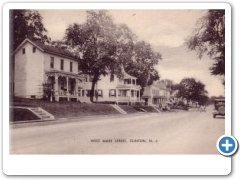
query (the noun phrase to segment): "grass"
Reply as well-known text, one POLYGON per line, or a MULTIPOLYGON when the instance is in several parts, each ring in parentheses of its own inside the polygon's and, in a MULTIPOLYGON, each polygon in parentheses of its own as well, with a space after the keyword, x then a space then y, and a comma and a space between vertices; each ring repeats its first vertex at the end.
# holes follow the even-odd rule
POLYGON ((125 105, 119 105, 119 107, 120 107, 129 114, 136 113, 140 112, 138 111, 131 106, 125 105))
POLYGON ((37 120, 41 118, 38 117, 30 111, 28 109, 16 108, 10 108, 10 122, 24 121, 29 120, 37 120))
POLYGON ((133 106, 134 109, 138 111, 141 111, 142 112, 141 108, 142 109, 143 109, 148 112, 152 112, 156 113, 157 112, 153 107, 149 106, 133 106))
POLYGON ((89 103, 69 102, 51 102, 43 100, 20 99, 14 99, 10 104, 12 105, 10 106, 14 106, 35 107, 40 107, 44 109, 50 113, 56 117, 54 118, 59 118, 78 117, 85 116, 104 115, 119 114, 119 112, 114 109, 114 108, 107 104, 98 104, 92 103, 94 104, 89 103))

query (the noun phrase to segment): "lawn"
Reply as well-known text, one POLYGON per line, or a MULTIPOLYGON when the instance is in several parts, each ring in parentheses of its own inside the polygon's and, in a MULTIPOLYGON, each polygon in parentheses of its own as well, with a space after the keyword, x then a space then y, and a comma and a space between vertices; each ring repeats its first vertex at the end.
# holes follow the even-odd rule
POLYGON ((127 105, 117 105, 120 107, 126 112, 129 114, 135 113, 139 113, 139 111, 138 111, 131 106, 127 105))
POLYGON ((38 117, 30 111, 28 109, 18 108, 10 108, 10 122, 22 121, 31 120, 37 120, 41 118, 38 117))
POLYGON ((133 106, 133 107, 135 110, 143 112, 141 109, 143 109, 148 112, 151 112, 158 113, 153 107, 149 106, 133 106))
POLYGON ((51 102, 43 100, 20 99, 19 99, 14 99, 10 104, 12 105, 10 106, 14 106, 35 107, 40 107, 44 109, 50 113, 56 117, 54 118, 59 118, 78 117, 85 116, 104 115, 119 114, 119 112, 114 109, 114 108, 107 104, 84 103, 74 102, 51 102))

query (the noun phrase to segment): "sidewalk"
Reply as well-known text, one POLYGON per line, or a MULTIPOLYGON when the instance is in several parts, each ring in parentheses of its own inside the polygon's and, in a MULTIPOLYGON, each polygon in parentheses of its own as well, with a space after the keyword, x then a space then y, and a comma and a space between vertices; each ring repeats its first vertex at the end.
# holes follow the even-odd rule
POLYGON ((52 120, 43 120, 45 121, 40 120, 22 121, 20 121, 16 123, 10 123, 9 127, 13 129, 17 128, 20 128, 36 126, 42 126, 58 124, 75 122, 84 121, 92 121, 104 119, 120 119, 124 117, 135 118, 139 118, 153 114, 160 114, 158 113, 146 113, 138 112, 140 113, 128 114, 122 114, 106 115, 88 116, 75 117, 65 118, 59 118, 52 120))

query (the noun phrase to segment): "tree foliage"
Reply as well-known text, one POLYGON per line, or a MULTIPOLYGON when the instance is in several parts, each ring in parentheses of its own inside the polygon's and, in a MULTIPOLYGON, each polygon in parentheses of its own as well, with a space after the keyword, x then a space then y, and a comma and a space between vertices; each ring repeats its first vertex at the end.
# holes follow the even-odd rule
POLYGON ((140 41, 135 44, 132 59, 125 67, 126 70, 129 74, 138 78, 138 83, 142 88, 141 94, 143 94, 143 89, 148 85, 150 85, 155 81, 159 80, 160 78, 158 71, 153 67, 158 64, 160 60, 162 60, 161 54, 154 52, 150 44, 147 43, 143 41, 140 41))
POLYGON ((22 43, 24 39, 28 38, 35 41, 44 43, 45 42, 50 42, 50 38, 46 35, 47 30, 45 28, 42 22, 42 16, 37 12, 39 11, 31 10, 10 10, 10 37, 11 47, 10 46, 11 52, 12 52, 22 43))
POLYGON ((101 75, 111 74, 112 79, 114 74, 120 77, 122 76, 121 65, 125 59, 132 57, 129 54, 133 44, 133 36, 130 31, 126 26, 122 25, 119 26, 115 25, 111 16, 107 14, 107 11, 102 10, 100 11, 87 11, 87 19, 86 23, 80 24, 76 24, 70 25, 66 31, 65 42, 71 47, 73 52, 80 58, 79 66, 83 73, 90 75, 92 78, 92 87, 90 93, 90 98, 93 102, 94 89, 95 85, 99 79, 101 75))
POLYGON ((140 79, 140 84, 143 86, 159 78, 158 72, 154 69, 154 65, 156 65, 161 57, 161 55, 153 52, 150 45, 142 41, 137 43, 137 37, 125 24, 115 24, 112 18, 107 11, 101 10, 99 11, 87 11, 87 21, 82 24, 75 23, 69 26, 66 31, 64 41, 71 49, 71 51, 80 58, 79 68, 82 72, 91 76, 92 78, 92 85, 90 93, 90 100, 93 101, 94 89, 96 84, 100 78, 101 75, 110 75, 112 81, 115 75, 120 78, 123 76, 122 67, 131 75, 135 76, 140 79))
POLYGON ((189 49, 197 52, 199 58, 201 58, 204 53, 205 53, 214 61, 213 65, 210 69, 211 73, 214 75, 225 75, 225 10, 208 10, 207 14, 199 20, 197 24, 197 28, 195 29, 194 33, 186 42, 189 49))
POLYGON ((200 81, 196 81, 196 79, 192 78, 183 78, 180 83, 175 85, 175 89, 177 90, 177 97, 180 98, 184 98, 188 101, 196 101, 203 105, 204 104, 207 102, 208 98, 207 94, 209 93, 205 90, 205 85, 201 82, 200 81))

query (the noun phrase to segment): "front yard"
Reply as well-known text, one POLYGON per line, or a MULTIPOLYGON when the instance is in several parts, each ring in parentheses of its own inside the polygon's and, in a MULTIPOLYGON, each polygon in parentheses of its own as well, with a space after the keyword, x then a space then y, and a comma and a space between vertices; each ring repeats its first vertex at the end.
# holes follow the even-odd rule
POLYGON ((32 107, 40 107, 44 109, 50 113, 57 118, 79 117, 83 116, 87 116, 104 115, 119 114, 119 112, 114 109, 114 108, 107 104, 99 104, 72 102, 51 102, 43 100, 22 99, 14 99, 13 102, 9 102, 11 106, 32 107))

